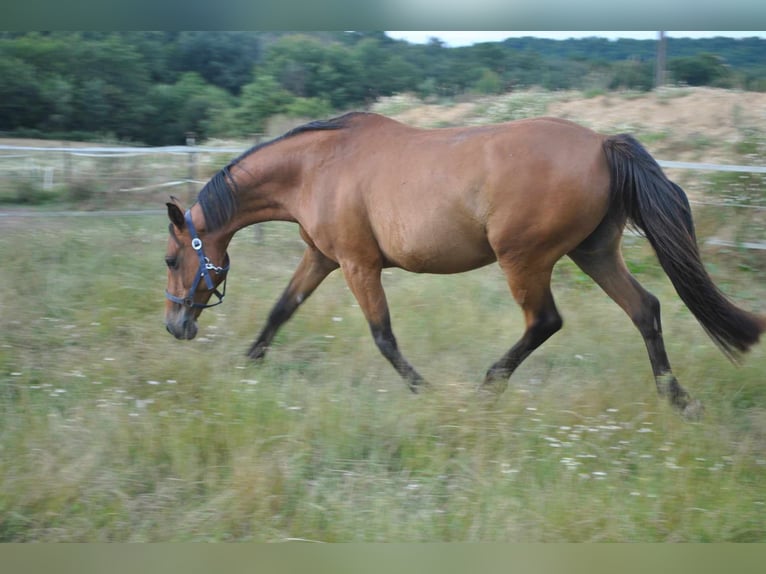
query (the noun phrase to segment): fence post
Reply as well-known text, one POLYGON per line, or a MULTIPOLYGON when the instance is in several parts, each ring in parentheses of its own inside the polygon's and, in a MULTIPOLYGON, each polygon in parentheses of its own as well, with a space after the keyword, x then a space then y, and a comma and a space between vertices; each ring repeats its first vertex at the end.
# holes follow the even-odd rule
POLYGON ((66 149, 63 154, 64 160, 64 185, 68 187, 72 185, 72 156, 69 150, 70 146, 70 142, 67 141, 63 143, 66 149))
POLYGON ((50 166, 45 166, 43 169, 43 191, 52 191, 54 184, 54 167, 50 166))
POLYGON ((667 40, 664 31, 660 31, 657 48, 657 54, 655 66, 655 88, 661 88, 665 83, 667 40))
POLYGON ((196 186, 195 182, 196 178, 196 153, 194 150, 196 143, 196 134, 193 132, 187 132, 186 137, 186 145, 191 149, 187 154, 187 163, 188 167, 187 178, 187 184, 188 202, 191 203, 194 199, 194 193, 196 186))

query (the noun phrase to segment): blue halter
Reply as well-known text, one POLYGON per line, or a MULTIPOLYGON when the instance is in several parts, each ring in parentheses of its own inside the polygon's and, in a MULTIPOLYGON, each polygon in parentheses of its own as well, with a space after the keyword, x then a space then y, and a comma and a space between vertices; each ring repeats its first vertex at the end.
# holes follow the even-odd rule
POLYGON ((193 224, 190 209, 185 212, 185 221, 192 239, 191 244, 197 255, 199 260, 199 267, 198 272, 190 289, 186 297, 177 297, 166 290, 166 298, 175 303, 183 305, 190 308, 207 308, 216 306, 222 303, 225 295, 227 278, 226 275, 230 267, 228 255, 226 253, 225 267, 219 267, 214 265, 204 253, 202 241, 199 237, 193 224), (208 289, 218 298, 217 302, 211 304, 205 303, 199 303, 194 301, 194 296, 201 279, 204 279, 208 289), (217 275, 224 275, 223 292, 219 292, 215 287, 209 271, 214 271, 217 275))

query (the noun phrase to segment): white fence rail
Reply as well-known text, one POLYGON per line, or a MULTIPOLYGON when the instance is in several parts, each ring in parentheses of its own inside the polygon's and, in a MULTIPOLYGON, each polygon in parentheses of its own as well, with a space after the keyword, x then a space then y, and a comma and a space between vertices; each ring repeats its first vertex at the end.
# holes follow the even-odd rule
MULTIPOLYGON (((79 177, 90 177, 110 186, 110 191, 139 192, 184 185, 192 191, 207 181, 207 177, 199 178, 200 169, 204 168, 213 173, 228 160, 244 152, 247 147, 221 146, 173 146, 151 147, 115 146, 38 146, 0 145, 0 182, 36 178, 47 191, 58 182, 70 182, 79 177), (89 159, 93 161, 115 159, 123 166, 119 170, 112 164, 98 166, 90 161, 85 168, 79 163, 89 159), (147 156, 166 157, 161 161, 141 161, 140 165, 130 165, 131 158, 142 158, 146 160, 147 156)), ((718 164, 657 160, 663 168, 690 170, 766 174, 766 166, 718 164)), ((726 202, 692 201, 696 204, 764 210, 766 206, 726 202)), ((735 245, 747 249, 766 250, 766 242, 758 240, 735 245)), ((131 215, 159 213, 155 210, 129 210, 107 212, 116 215, 131 215)), ((95 212, 44 212, 56 216, 93 214, 95 212)), ((41 216, 42 212, 21 212, 13 210, 12 216, 34 215, 41 216)), ((728 245, 732 243, 712 238, 708 242, 717 245, 728 245)), ((0 212, 0 218, 11 214, 0 212)))
POLYGON ((0 144, 0 184, 21 180, 38 182, 44 190, 52 190, 58 183, 70 184, 77 181, 88 180, 97 182, 108 191, 132 192, 184 185, 190 186, 202 184, 207 180, 200 177, 200 170, 211 168, 225 162, 220 157, 233 158, 247 148, 233 147, 193 146, 134 147, 130 146, 25 146, 0 144))
MULTIPOLYGON (((185 168, 185 177, 178 177, 161 181, 153 181, 145 185, 128 187, 121 186, 119 190, 126 191, 173 186, 185 184, 201 184, 205 182, 197 178, 198 168, 206 156, 226 154, 233 158, 247 149, 238 147, 190 146, 137 147, 127 146, 87 146, 83 147, 65 146, 52 147, 38 146, 0 145, 0 179, 10 176, 11 178, 30 177, 34 174, 39 176, 44 189, 51 189, 58 180, 70 181, 75 175, 74 158, 113 159, 123 159, 147 156, 175 156, 187 158, 180 162, 185 168), (12 164, 7 161, 15 160, 12 164)), ((685 169, 701 171, 712 171, 766 174, 766 166, 716 164, 657 160, 663 168, 685 169)), ((110 173, 93 175, 106 175, 106 180, 110 179, 110 173)))

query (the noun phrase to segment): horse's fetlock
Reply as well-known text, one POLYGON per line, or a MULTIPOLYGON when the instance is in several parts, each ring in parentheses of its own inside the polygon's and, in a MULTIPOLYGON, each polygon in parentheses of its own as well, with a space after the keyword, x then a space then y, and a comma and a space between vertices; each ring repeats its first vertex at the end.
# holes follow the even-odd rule
POLYGON ((678 394, 677 391, 680 387, 675 376, 669 372, 657 376, 656 381, 657 391, 660 396, 668 396, 672 401, 674 396, 678 394))

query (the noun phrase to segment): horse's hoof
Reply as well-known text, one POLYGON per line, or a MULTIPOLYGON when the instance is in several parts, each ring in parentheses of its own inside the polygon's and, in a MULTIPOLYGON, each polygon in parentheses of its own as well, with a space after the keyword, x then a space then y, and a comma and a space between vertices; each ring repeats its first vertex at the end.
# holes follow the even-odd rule
POLYGON ((508 377, 504 376, 495 376, 488 374, 483 383, 478 386, 477 391, 481 396, 493 396, 497 397, 503 394, 507 388, 509 383, 508 377))
POLYGON ((699 422, 703 417, 705 410, 703 404, 699 400, 691 399, 681 410, 681 415, 683 419, 689 422, 699 422))
POLYGON ((248 358, 254 361, 259 361, 263 360, 269 347, 265 345, 255 344, 250 349, 247 354, 248 358))
POLYGON ((499 399, 505 390, 508 384, 508 382, 504 380, 497 380, 493 381, 485 381, 477 387, 475 393, 481 403, 491 405, 495 404, 499 399))
POLYGON ((423 379, 419 379, 417 380, 408 382, 408 387, 413 394, 419 394, 431 391, 433 388, 428 382, 423 379))

